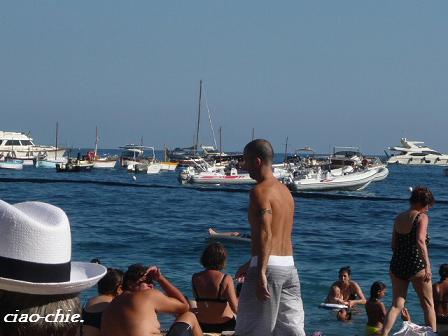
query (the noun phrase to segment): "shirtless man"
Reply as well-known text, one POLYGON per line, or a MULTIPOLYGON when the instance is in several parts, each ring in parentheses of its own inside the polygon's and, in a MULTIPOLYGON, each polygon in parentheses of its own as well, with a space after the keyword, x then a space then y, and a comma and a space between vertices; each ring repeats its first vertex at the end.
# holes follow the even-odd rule
POLYGON ((196 318, 194 314, 188 312, 189 308, 188 302, 182 293, 167 279, 161 274, 160 270, 155 266, 148 268, 140 264, 135 264, 130 266, 124 276, 123 283, 124 293, 114 299, 103 312, 101 326, 101 335, 108 336, 161 336, 160 325, 157 317, 157 313, 169 313, 177 315, 175 323, 171 326, 170 330, 166 336, 201 336, 203 335, 196 318), (153 282, 157 282, 167 295, 154 288, 153 282))
POLYGON ((294 209, 294 201, 288 189, 275 178, 272 172, 273 150, 269 141, 257 139, 247 144, 244 150, 244 156, 245 166, 251 177, 256 180, 257 184, 250 193, 250 202, 248 212, 248 218, 251 229, 251 260, 242 266, 236 274, 237 279, 244 276, 245 280, 239 300, 239 305, 236 328, 236 335, 243 336, 258 335, 304 336, 304 314, 300 291, 300 285, 297 270, 294 265, 291 236, 293 223, 294 209))

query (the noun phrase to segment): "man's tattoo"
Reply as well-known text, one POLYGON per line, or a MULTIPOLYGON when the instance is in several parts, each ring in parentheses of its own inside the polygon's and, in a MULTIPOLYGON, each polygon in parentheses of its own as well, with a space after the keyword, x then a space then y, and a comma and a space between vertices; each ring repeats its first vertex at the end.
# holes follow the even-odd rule
POLYGON ((263 209, 259 210, 258 214, 261 216, 265 216, 263 215, 268 214, 272 215, 272 209, 264 208, 266 209, 263 209))

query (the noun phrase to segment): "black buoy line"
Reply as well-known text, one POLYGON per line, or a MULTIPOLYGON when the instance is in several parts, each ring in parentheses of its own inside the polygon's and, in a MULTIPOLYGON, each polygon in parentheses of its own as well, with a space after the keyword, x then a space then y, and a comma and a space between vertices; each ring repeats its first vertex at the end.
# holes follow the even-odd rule
MULTIPOLYGON (((188 187, 180 185, 176 186, 170 185, 150 184, 146 184, 123 182, 109 181, 87 180, 55 179, 33 178, 0 178, 0 182, 7 183, 31 183, 50 184, 55 183, 78 184, 88 184, 106 186, 128 187, 141 188, 170 189, 175 189, 192 190, 202 192, 216 192, 239 193, 248 193, 249 189, 233 188, 188 186, 188 187)), ((379 201, 382 202, 393 201, 404 202, 409 200, 406 198, 375 196, 362 196, 346 194, 325 193, 311 192, 293 192, 292 195, 297 198, 318 199, 347 200, 379 201)), ((448 200, 437 200, 437 204, 448 204, 448 200)))

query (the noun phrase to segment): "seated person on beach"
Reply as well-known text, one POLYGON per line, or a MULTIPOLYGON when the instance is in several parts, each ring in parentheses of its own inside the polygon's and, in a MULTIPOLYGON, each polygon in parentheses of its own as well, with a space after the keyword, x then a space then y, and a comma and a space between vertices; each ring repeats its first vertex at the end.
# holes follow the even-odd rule
POLYGON ((157 313, 169 313, 176 316, 176 320, 170 329, 166 336, 199 336, 203 335, 194 313, 188 312, 189 304, 182 292, 178 289, 166 278, 162 274, 159 268, 153 266, 148 268, 140 264, 134 264, 129 267, 124 276, 123 283, 124 292, 113 300, 105 309, 102 316, 101 327, 101 334, 109 336, 137 336, 144 335, 161 336, 160 325, 158 320, 157 313), (165 293, 156 289, 154 283, 158 283, 165 293))
POLYGON ((235 327, 236 321, 235 317, 237 310, 238 302, 232 277, 220 271, 226 266, 227 256, 227 252, 221 243, 216 242, 207 246, 202 255, 201 260, 201 264, 206 268, 202 272, 196 273, 192 276, 192 286, 195 299, 197 303, 197 317, 201 327, 204 332, 212 332, 233 331, 235 327))
POLYGON ((384 320, 387 314, 387 311, 384 304, 381 300, 386 294, 386 287, 384 283, 377 281, 372 284, 370 292, 370 297, 366 304, 365 308, 367 313, 368 321, 366 327, 366 335, 380 335, 383 327, 384 320))
POLYGON ((208 231, 209 235, 213 237, 214 236, 218 235, 221 236, 238 237, 242 238, 246 238, 250 239, 251 237, 251 235, 238 232, 218 232, 211 228, 209 228, 208 231))
POLYGON ((347 305, 348 307, 348 301, 344 301, 343 296, 341 292, 341 289, 337 286, 332 286, 328 295, 325 301, 325 303, 338 304, 347 305))
POLYGON ((440 281, 433 285, 433 293, 435 308, 437 323, 437 330, 439 335, 448 335, 448 264, 442 264, 439 269, 440 281))
POLYGON ((365 304, 366 300, 361 288, 356 282, 351 280, 351 270, 349 266, 343 267, 339 270, 339 280, 333 283, 330 290, 328 297, 331 297, 332 287, 336 286, 340 288, 342 294, 343 300, 347 302, 349 307, 350 308, 357 304, 365 304))
POLYGON ((87 303, 82 312, 82 318, 83 322, 82 331, 82 336, 99 336, 100 334, 101 321, 102 313, 107 306, 114 298, 122 293, 122 286, 124 273, 120 270, 108 267, 106 275, 98 282, 98 291, 99 295, 90 299, 87 303))

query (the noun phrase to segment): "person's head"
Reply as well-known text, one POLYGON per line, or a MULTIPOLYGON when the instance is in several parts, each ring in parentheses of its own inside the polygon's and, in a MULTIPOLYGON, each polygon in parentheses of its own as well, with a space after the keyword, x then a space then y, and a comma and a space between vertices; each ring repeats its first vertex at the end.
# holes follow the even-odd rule
POLYGON ((427 187, 419 186, 413 189, 409 200, 411 207, 417 210, 422 211, 428 211, 430 207, 434 205, 435 201, 434 197, 432 193, 427 187))
POLYGON ((350 266, 346 266, 341 268, 340 267, 339 274, 339 280, 344 283, 348 283, 351 279, 351 270, 350 266))
POLYGON ((50 204, 39 202, 25 202, 12 205, 0 200, 0 322, 0 335, 28 336, 53 335, 73 336, 78 334, 81 325, 80 320, 81 307, 78 296, 80 292, 95 285, 106 273, 106 268, 101 265, 83 262, 71 262, 71 241, 70 224, 67 216, 63 210, 50 204), (39 318, 47 315, 51 318, 39 318), (9 323, 3 323, 7 318, 9 323), (69 321, 65 322, 68 315, 69 321))
POLYGON ((379 281, 377 281, 373 283, 370 290, 370 295, 371 299, 380 299, 384 297, 386 293, 386 286, 383 282, 379 281))
POLYGON ((447 279, 448 279, 448 264, 442 264, 439 269, 439 274, 441 278, 441 281, 443 281, 447 279))
POLYGON ((341 308, 337 313, 337 320, 342 321, 346 321, 351 320, 352 316, 352 314, 350 310, 346 308, 341 308))
POLYGON ((91 263, 101 264, 101 262, 99 258, 94 258, 90 260, 90 264, 91 263))
POLYGON ((341 290, 339 286, 332 286, 331 289, 331 296, 333 297, 337 297, 341 296, 341 290))
POLYGON ((148 267, 138 263, 137 264, 133 264, 129 266, 127 270, 124 274, 123 281, 123 289, 130 291, 136 291, 144 289, 153 288, 153 282, 151 278, 147 276, 148 272, 148 267))
POLYGON ((261 139, 256 139, 247 144, 244 149, 244 165, 246 169, 249 173, 250 177, 256 180, 260 178, 263 171, 271 171, 274 156, 274 152, 271 144, 267 140, 261 139))
POLYGON ((215 242, 208 245, 203 252, 200 261, 204 268, 208 270, 217 270, 219 271, 225 268, 227 260, 227 252, 223 245, 219 242, 215 242))
POLYGON ((116 296, 122 293, 123 278, 124 274, 121 270, 112 268, 108 268, 106 274, 98 283, 98 293, 101 295, 111 295, 116 296))

